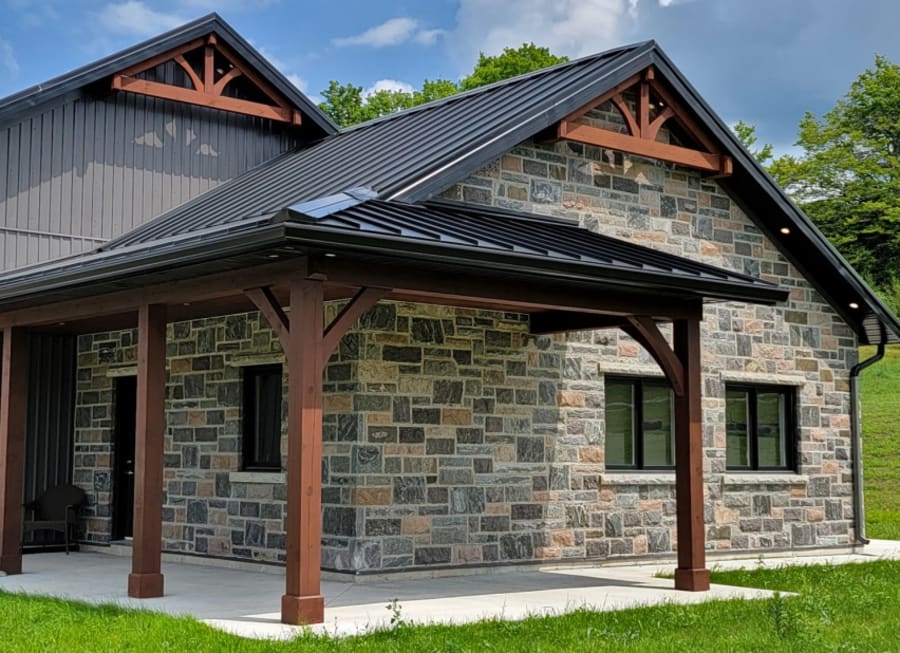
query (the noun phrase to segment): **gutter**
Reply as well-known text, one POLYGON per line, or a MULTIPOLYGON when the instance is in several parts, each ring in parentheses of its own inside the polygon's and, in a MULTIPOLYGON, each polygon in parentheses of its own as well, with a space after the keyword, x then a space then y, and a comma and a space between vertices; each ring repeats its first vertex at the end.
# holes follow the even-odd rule
POLYGON ((854 365, 850 373, 850 384, 851 404, 850 411, 851 433, 851 456, 853 481, 852 486, 854 505, 854 514, 853 523, 856 542, 865 545, 871 541, 865 537, 865 513, 863 485, 861 414, 859 391, 859 374, 865 369, 881 360, 885 352, 886 331, 882 321, 881 326, 881 337, 875 354, 871 357, 854 365))

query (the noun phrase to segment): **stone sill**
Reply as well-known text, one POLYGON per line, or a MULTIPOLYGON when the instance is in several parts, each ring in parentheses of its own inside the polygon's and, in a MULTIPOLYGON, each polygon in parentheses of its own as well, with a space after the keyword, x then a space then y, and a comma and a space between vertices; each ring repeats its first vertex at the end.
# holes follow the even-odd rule
POLYGON ((603 473, 601 477, 601 485, 675 485, 676 479, 674 472, 626 472, 603 473))
POLYGON ((796 375, 760 373, 754 372, 722 371, 720 375, 721 380, 725 382, 760 384, 790 386, 801 387, 805 385, 807 381, 804 377, 796 375))
POLYGON ((809 476, 788 472, 757 473, 753 472, 745 473, 735 473, 724 474, 723 480, 725 485, 806 485, 809 481, 809 476))
MULTIPOLYGON (((704 477, 704 483, 716 482, 721 477, 725 485, 806 485, 810 481, 808 476, 790 472, 752 473, 742 473, 736 472, 720 476, 704 477)), ((623 472, 605 473, 601 475, 601 485, 655 485, 660 486, 665 485, 674 486, 676 482, 675 472, 623 472)))
POLYGON ((234 483, 277 484, 286 484, 286 474, 283 472, 273 472, 233 471, 229 473, 229 482, 234 483))

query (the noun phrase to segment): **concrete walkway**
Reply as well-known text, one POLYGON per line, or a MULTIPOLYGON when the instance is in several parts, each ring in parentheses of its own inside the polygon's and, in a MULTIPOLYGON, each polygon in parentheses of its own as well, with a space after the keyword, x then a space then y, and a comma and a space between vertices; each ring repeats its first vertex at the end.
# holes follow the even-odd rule
MULTIPOLYGON (((768 591, 715 585, 709 593, 675 592, 670 579, 655 578, 656 571, 671 571, 672 564, 655 563, 637 565, 608 565, 591 568, 513 571, 443 578, 410 579, 390 578, 362 583, 323 581, 326 608, 325 623, 313 629, 338 635, 351 635, 389 624, 392 612, 386 607, 393 598, 400 602, 402 618, 408 622, 464 623, 485 618, 519 619, 536 614, 556 614, 583 607, 605 610, 664 603, 694 603, 712 599, 768 597, 768 591)), ((181 563, 163 563, 167 596, 139 601, 127 598, 125 589, 130 559, 98 553, 80 552, 67 557, 60 552, 24 556, 24 574, 0 579, 0 587, 6 591, 50 595, 95 603, 112 603, 176 614, 190 614, 214 626, 246 637, 289 638, 297 633, 297 628, 279 624, 279 609, 283 575, 181 563)), ((712 567, 724 568, 859 562, 882 558, 900 559, 900 542, 873 541, 863 553, 825 556, 799 556, 710 561, 712 567)))

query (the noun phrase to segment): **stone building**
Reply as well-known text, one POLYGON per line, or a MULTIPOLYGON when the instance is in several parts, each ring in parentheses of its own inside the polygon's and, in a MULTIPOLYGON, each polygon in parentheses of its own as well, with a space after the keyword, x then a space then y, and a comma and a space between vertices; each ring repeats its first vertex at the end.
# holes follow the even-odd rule
MULTIPOLYGON (((703 589, 704 552, 849 547, 862 539, 855 383, 859 345, 897 342, 900 324, 801 212, 790 203, 654 42, 620 48, 339 131, 215 15, 161 37, 153 52, 134 51, 130 63, 100 64, 70 85, 112 84, 119 105, 147 97, 181 129, 175 108, 186 99, 171 91, 172 76, 145 73, 173 67, 175 52, 228 58, 257 88, 233 92, 244 104, 206 106, 202 121, 244 120, 261 90, 269 92, 251 123, 269 160, 248 170, 217 157, 222 175, 179 207, 134 215, 121 201, 110 210, 112 241, 79 258, 56 261, 0 276, 0 317, 7 360, 14 360, 25 326, 32 333, 27 397, 5 385, 4 403, 39 417, 41 402, 55 396, 69 418, 64 434, 25 418, 0 439, 36 452, 52 441, 63 452, 50 462, 34 452, 25 470, 3 469, 7 498, 45 478, 71 481, 89 493, 78 539, 98 547, 135 536, 135 595, 154 595, 161 551, 288 565, 286 621, 316 619, 318 574, 290 554, 292 538, 326 570, 356 574, 398 570, 557 562, 596 562, 633 556, 679 556, 680 587, 703 589), (35 346, 63 343, 69 354, 51 364, 34 354, 35 346), (292 359, 284 353, 296 332, 321 337, 292 359), (155 341, 165 376, 151 365, 155 341), (318 405, 321 423, 304 419, 318 405), (152 424, 154 405, 165 423, 152 424)), ((14 96, 0 102, 6 145, 24 118, 14 96)), ((113 166, 143 174, 137 133, 116 133, 136 154, 113 166)), ((24 185, 0 195, 7 211, 30 190, 24 185)), ((18 515, 7 506, 0 523, 6 537, 18 515)), ((91 181, 73 173, 64 193, 91 181)), ((4 547, 6 571, 14 570, 15 554, 4 547)))

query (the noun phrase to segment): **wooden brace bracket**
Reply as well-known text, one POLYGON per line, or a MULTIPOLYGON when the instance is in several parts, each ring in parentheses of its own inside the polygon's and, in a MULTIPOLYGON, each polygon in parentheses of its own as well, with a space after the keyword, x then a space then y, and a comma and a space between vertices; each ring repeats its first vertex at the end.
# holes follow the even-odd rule
POLYGON ((682 396, 685 390, 684 371, 683 365, 652 319, 645 316, 632 316, 627 318, 628 325, 622 327, 625 332, 640 343, 651 355, 660 367, 671 385, 676 396, 682 396))

